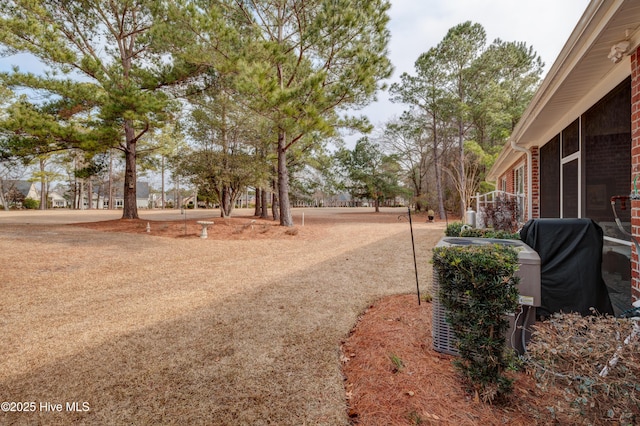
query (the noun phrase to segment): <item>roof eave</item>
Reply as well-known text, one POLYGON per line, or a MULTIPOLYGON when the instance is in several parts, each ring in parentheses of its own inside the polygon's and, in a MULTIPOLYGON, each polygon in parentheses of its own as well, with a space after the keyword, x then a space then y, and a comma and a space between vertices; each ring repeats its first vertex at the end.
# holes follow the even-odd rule
MULTIPOLYGON (((608 40, 617 37, 616 29, 607 28, 627 0, 593 0, 588 6, 545 78, 514 129, 509 141, 505 145, 487 176, 487 181, 495 181, 523 154, 512 149, 511 140, 520 147, 529 149, 533 146, 541 146, 554 136, 630 74, 630 59, 626 56, 617 64, 612 63, 602 51, 603 46, 611 47, 608 40), (576 68, 585 63, 589 65, 592 72, 583 79, 574 78, 576 68), (579 99, 571 99, 569 104, 566 99, 567 93, 578 91, 585 94, 579 99), (541 115, 544 116, 544 126, 537 122, 541 115), (605 31, 613 34, 601 37, 605 31), (558 110, 562 110, 562 116, 557 115, 558 110)), ((620 39, 625 37, 631 42, 627 52, 635 50, 640 43, 640 33, 637 25, 629 34, 620 34, 620 39)))

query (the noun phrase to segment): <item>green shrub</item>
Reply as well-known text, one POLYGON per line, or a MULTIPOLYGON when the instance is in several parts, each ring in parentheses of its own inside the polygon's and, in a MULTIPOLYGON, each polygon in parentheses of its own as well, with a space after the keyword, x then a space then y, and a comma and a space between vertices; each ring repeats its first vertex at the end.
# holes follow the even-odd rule
POLYGON ((513 233, 508 231, 499 230, 495 230, 490 228, 479 229, 481 228, 467 228, 462 230, 460 234, 461 237, 477 237, 484 238, 507 239, 515 239, 519 240, 521 236, 517 233, 513 233))
POLYGON ((39 207, 39 201, 35 200, 31 198, 25 198, 23 202, 22 201, 22 206, 26 209, 38 209, 39 207))
POLYGON ((448 224, 445 230, 445 235, 449 237, 459 237, 461 233, 463 224, 462 222, 453 222, 449 224, 448 224))
POLYGON ((492 228, 473 228, 466 226, 461 222, 453 222, 446 226, 445 235, 449 237, 473 237, 486 238, 509 239, 520 239, 519 233, 501 230, 496 230, 492 228))
POLYGON ((515 275, 518 265, 518 255, 514 249, 505 245, 490 244, 481 246, 460 246, 438 247, 434 249, 433 262, 438 274, 440 286, 439 299, 446 310, 446 317, 456 336, 456 342, 460 357, 454 363, 463 376, 483 401, 490 402, 512 391, 512 380, 505 375, 511 364, 511 355, 506 343, 505 334, 509 326, 506 314, 516 311, 518 304, 518 279, 515 275))

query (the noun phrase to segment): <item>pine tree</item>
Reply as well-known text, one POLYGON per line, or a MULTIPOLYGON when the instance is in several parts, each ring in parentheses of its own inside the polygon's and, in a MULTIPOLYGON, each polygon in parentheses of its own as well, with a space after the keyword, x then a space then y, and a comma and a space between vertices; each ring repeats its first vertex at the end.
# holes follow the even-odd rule
POLYGON ((370 102, 381 87, 380 80, 390 76, 392 68, 387 56, 387 45, 390 35, 387 27, 390 4, 388 0, 247 0, 230 2, 221 0, 203 0, 196 2, 199 8, 185 9, 178 26, 194 29, 196 43, 182 53, 184 59, 198 65, 213 66, 221 72, 234 75, 234 86, 252 110, 271 121, 277 135, 277 181, 280 222, 283 226, 293 226, 289 202, 289 182, 288 157, 290 149, 310 133, 334 134, 337 126, 347 123, 338 118, 338 114, 350 108, 362 107, 370 102), (228 29, 221 33, 219 26, 228 29))
MULTIPOLYGON (((136 144, 145 133, 160 125, 170 111, 171 98, 163 88, 176 84, 198 71, 188 67, 182 67, 154 42, 153 34, 158 22, 164 21, 158 15, 160 2, 151 0, 49 0, 44 2, 33 0, 8 0, 0 4, 0 43, 8 53, 28 52, 40 60, 48 70, 42 75, 22 72, 17 69, 12 72, 0 74, 0 80, 10 87, 28 88, 51 97, 62 97, 70 101, 69 110, 93 118, 86 122, 96 134, 92 142, 94 149, 101 147, 104 151, 114 146, 125 154, 124 204, 123 218, 137 218, 136 193, 136 144)), ((87 140, 81 147, 87 149, 87 140)))

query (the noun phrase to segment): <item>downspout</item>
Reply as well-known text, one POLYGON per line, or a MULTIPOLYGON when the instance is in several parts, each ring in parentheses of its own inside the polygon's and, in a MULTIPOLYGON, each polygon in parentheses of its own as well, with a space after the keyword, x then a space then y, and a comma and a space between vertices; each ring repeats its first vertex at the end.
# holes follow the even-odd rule
POLYGON ((527 184, 527 192, 526 196, 527 200, 527 220, 532 219, 532 169, 532 154, 530 150, 516 145, 515 140, 511 139, 510 141, 510 145, 513 150, 527 154, 526 155, 527 184))

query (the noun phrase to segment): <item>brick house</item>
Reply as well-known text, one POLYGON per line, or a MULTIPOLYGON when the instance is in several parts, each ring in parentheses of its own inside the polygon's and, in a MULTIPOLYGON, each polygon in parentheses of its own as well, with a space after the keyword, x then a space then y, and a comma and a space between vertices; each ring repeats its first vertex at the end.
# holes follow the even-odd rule
POLYGON ((592 0, 523 115, 488 175, 488 180, 495 182, 497 189, 525 196, 525 218, 591 218, 604 229, 603 278, 629 284, 632 300, 640 300, 640 267, 633 239, 620 230, 615 221, 617 215, 624 228, 640 241, 640 3, 636 0, 592 0), (612 196, 615 202, 615 214, 612 208, 612 196))

